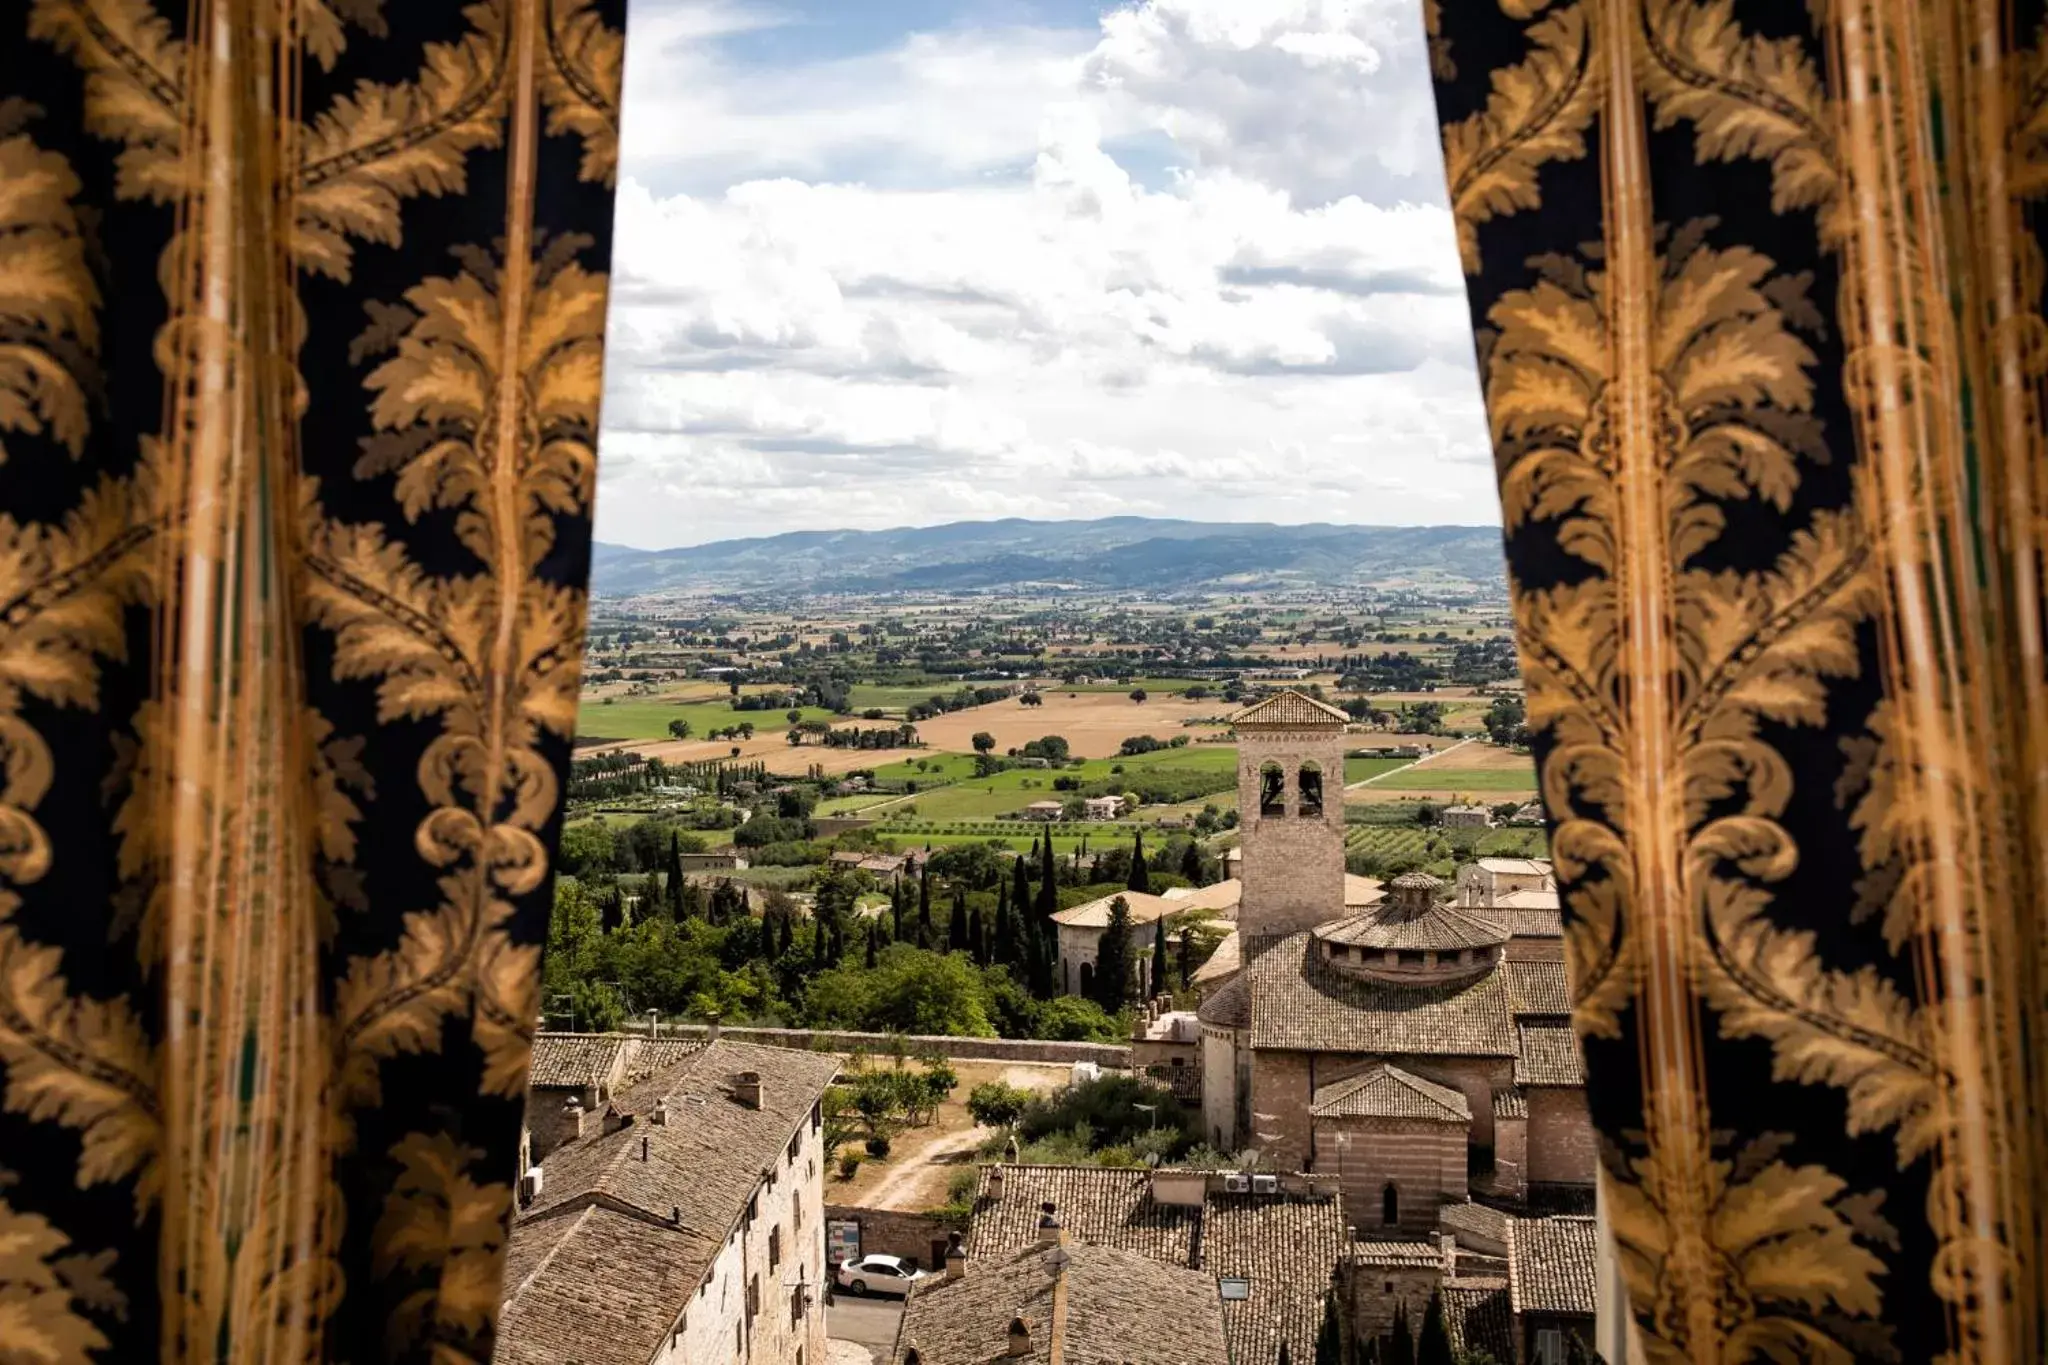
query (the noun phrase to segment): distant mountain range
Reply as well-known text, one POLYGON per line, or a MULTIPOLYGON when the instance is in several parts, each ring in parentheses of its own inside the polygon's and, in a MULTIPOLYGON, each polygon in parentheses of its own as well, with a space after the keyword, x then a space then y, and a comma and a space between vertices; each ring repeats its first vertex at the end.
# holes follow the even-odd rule
POLYGON ((595 550, 592 587, 596 596, 621 597, 663 592, 783 590, 817 592, 964 591, 1038 586, 1157 591, 1197 588, 1372 584, 1390 582, 1502 584, 1502 535, 1499 527, 1393 527, 1197 522, 1117 516, 1093 521, 1004 520, 885 530, 798 532, 652 552, 598 542, 595 550))

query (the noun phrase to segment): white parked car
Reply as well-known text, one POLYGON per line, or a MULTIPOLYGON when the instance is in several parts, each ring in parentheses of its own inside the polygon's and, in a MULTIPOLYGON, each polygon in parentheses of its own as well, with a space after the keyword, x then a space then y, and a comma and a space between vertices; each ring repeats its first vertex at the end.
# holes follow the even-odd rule
POLYGON ((929 1277, 929 1272, 911 1269, 899 1258, 890 1255, 875 1254, 840 1264, 835 1281, 841 1287, 856 1295, 870 1294, 899 1297, 907 1296, 912 1284, 929 1277))

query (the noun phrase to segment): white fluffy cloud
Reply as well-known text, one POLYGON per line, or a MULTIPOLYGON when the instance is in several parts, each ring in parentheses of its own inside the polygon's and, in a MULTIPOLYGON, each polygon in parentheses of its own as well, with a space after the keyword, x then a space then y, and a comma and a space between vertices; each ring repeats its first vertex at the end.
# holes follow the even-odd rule
POLYGON ((993 516, 1093 516, 1118 512, 1239 520, 1479 523, 1497 517, 1450 222, 1440 200, 1419 31, 1406 3, 1299 0, 1147 0, 1105 14, 1098 30, 1010 29, 911 35, 884 51, 762 71, 725 64, 716 39, 768 22, 733 5, 651 3, 633 14, 599 509, 600 537, 649 547, 803 528, 916 524, 993 516), (1179 168, 1144 167, 1143 129, 1167 136, 1179 168))

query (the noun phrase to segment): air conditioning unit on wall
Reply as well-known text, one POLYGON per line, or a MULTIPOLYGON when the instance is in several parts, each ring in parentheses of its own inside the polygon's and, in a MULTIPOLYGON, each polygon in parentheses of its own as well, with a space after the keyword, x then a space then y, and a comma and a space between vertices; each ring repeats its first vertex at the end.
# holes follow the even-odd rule
POLYGON ((539 1196, 543 1188, 543 1169, 539 1165, 528 1169, 520 1180, 520 1197, 522 1201, 529 1202, 539 1196))
POLYGON ((1223 1179, 1224 1190, 1228 1193, 1246 1193, 1250 1191, 1252 1182, 1248 1176, 1237 1172, 1225 1172, 1223 1179))
POLYGON ((1279 1190, 1279 1183, 1277 1175, 1266 1174, 1264 1175, 1254 1175, 1251 1180, 1252 1192, 1260 1194, 1277 1194, 1279 1190))

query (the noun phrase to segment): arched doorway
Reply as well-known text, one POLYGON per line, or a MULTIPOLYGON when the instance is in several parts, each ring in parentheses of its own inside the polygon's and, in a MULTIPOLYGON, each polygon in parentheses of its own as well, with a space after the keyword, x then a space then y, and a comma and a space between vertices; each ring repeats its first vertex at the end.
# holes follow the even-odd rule
POLYGON ((1382 1221, 1385 1226, 1395 1226, 1399 1220, 1399 1200, 1396 1185, 1390 1181, 1385 1184, 1382 1194, 1382 1221))
POLYGON ((1094 999, 1094 968, 1092 963, 1082 963, 1079 972, 1079 993, 1083 998, 1094 999))

